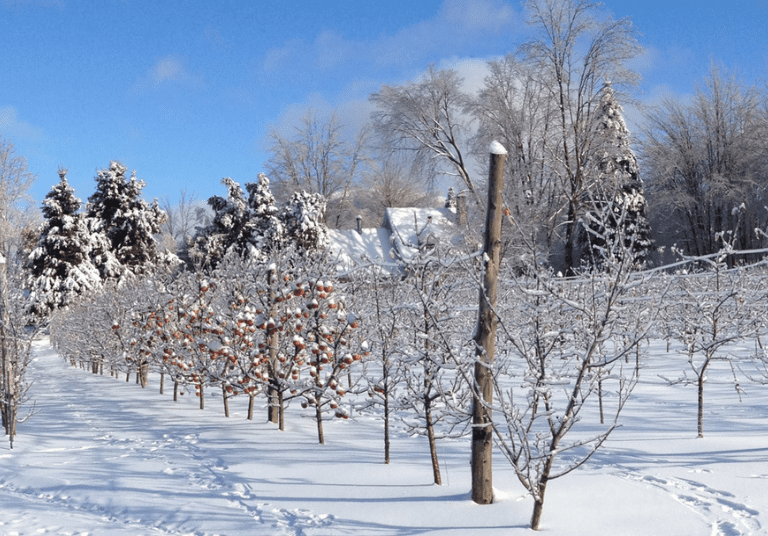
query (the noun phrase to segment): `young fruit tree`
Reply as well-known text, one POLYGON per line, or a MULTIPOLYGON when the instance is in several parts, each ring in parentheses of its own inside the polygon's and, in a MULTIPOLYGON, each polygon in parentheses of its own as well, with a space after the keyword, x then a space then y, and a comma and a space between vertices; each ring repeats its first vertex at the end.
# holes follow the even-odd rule
POLYGON ((531 524, 533 530, 539 530, 547 487, 550 481, 566 475, 582 465, 598 450, 618 424, 618 418, 636 382, 637 366, 624 363, 630 352, 634 352, 655 321, 664 292, 650 297, 639 296, 646 277, 633 271, 627 256, 604 272, 592 271, 571 279, 558 277, 539 267, 531 266, 528 276, 513 277, 499 285, 507 291, 499 299, 499 342, 493 370, 494 388, 493 427, 498 447, 511 465, 519 481, 530 492, 534 502, 531 524), (600 426, 598 417, 589 411, 600 387, 605 389, 612 384, 614 404, 608 424, 600 426), (588 427, 597 432, 580 431, 579 424, 583 419, 591 421, 588 427))
POLYGON ((697 392, 697 433, 699 438, 704 438, 704 392, 710 369, 719 363, 723 363, 732 370, 735 390, 741 396, 741 387, 738 379, 735 355, 728 351, 728 346, 756 335, 760 327, 761 315, 755 313, 759 308, 755 302, 762 301, 761 282, 750 276, 750 270, 746 268, 727 269, 725 263, 731 249, 727 247, 714 255, 686 259, 693 265, 699 265, 709 269, 690 273, 681 273, 675 276, 673 305, 664 310, 664 320, 670 327, 671 336, 683 343, 687 366, 680 377, 666 379, 670 384, 695 385, 697 392))
POLYGON ((381 407, 381 413, 373 412, 383 420, 384 464, 390 464, 390 437, 392 416, 397 405, 397 387, 400 381, 397 363, 405 328, 398 310, 403 301, 402 286, 391 278, 371 270, 353 281, 356 287, 350 296, 363 317, 370 320, 361 327, 365 341, 361 348, 366 359, 364 377, 368 383, 369 404, 373 407, 381 407))
POLYGON ((440 259, 435 253, 423 253, 407 263, 406 269, 408 274, 403 288, 402 303, 395 306, 392 312, 403 322, 399 332, 406 336, 397 343, 400 347, 397 353, 398 374, 403 388, 399 398, 399 406, 404 412, 403 420, 409 432, 427 436, 434 483, 440 485, 442 481, 436 441, 442 437, 456 437, 468 434, 471 398, 468 380, 471 376, 468 370, 474 361, 462 358, 467 348, 466 334, 471 328, 471 316, 462 305, 473 300, 473 295, 455 262, 440 259))

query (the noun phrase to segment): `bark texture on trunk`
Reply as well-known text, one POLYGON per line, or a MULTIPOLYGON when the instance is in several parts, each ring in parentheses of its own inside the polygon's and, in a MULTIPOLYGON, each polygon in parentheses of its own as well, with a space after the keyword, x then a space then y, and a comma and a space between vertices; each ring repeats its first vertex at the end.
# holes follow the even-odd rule
POLYGON ((477 357, 474 371, 477 390, 473 404, 471 469, 472 473, 472 499, 477 504, 490 504, 493 500, 492 463, 492 448, 493 444, 490 407, 493 396, 493 381, 491 368, 494 358, 497 321, 494 311, 497 301, 497 283, 500 260, 503 205, 502 197, 504 165, 506 152, 492 150, 489 173, 489 183, 483 247, 483 286, 480 290, 477 334, 475 338, 477 357))

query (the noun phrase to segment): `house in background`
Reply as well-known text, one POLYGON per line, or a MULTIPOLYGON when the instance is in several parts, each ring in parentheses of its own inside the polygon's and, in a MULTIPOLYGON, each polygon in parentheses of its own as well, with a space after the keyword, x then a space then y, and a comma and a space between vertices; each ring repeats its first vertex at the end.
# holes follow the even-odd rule
POLYGON ((407 207, 387 208, 381 228, 366 228, 362 227, 362 219, 358 216, 356 229, 329 229, 329 250, 338 260, 339 273, 344 273, 357 267, 375 264, 381 270, 391 275, 402 274, 402 267, 398 260, 408 262, 412 260, 421 252, 437 249, 448 249, 460 246, 464 240, 462 232, 466 224, 466 205, 463 195, 455 196, 451 188, 445 207, 439 208, 407 207))

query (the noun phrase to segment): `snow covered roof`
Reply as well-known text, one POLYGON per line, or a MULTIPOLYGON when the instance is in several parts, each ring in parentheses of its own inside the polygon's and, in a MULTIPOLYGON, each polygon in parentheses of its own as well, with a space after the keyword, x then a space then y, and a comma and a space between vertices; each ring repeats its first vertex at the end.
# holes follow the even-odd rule
POLYGON ((426 208, 404 207, 402 208, 388 208, 385 213, 384 225, 391 233, 391 242, 405 261, 410 261, 422 248, 446 247, 457 246, 461 241, 461 234, 455 223, 456 215, 453 210, 446 208, 426 208))
POLYGON ((439 247, 446 248, 457 245, 461 242, 461 232, 455 224, 456 214, 451 208, 432 208, 406 207, 386 209, 383 226, 376 228, 363 228, 359 230, 328 230, 329 250, 338 258, 338 272, 346 272, 356 267, 373 263, 381 265, 383 270, 390 274, 399 273, 401 269, 396 264, 394 259, 399 257, 407 262, 413 259, 421 250, 439 247))
POLYGON ((393 263, 390 252, 389 232, 383 228, 363 228, 360 232, 350 229, 328 229, 329 249, 337 259, 337 265, 340 272, 346 272, 358 266, 374 263, 378 264, 393 263))

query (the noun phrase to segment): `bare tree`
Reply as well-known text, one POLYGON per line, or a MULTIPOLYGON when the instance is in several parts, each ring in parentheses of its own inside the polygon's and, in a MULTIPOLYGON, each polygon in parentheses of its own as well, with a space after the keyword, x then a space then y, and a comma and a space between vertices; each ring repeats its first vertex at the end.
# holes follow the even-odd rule
POLYGON ((376 162, 372 162, 368 172, 364 176, 362 183, 354 192, 354 205, 359 215, 370 225, 379 225, 383 220, 386 209, 396 207, 412 207, 425 206, 428 197, 419 180, 415 180, 407 164, 395 155, 386 155, 376 162))
POLYGON ((199 200, 196 193, 185 188, 180 190, 178 204, 172 205, 169 195, 165 195, 160 201, 160 207, 166 212, 167 217, 163 225, 163 232, 170 235, 177 244, 182 245, 186 244, 194 235, 197 228, 206 224, 204 217, 205 212, 200 210, 204 205, 199 200))
POLYGON ((381 406, 381 418, 383 420, 384 464, 390 464, 390 434, 392 417, 397 406, 397 387, 401 379, 398 373, 398 355, 401 351, 400 343, 403 339, 403 328, 402 315, 397 315, 397 309, 403 299, 400 284, 390 277, 380 275, 371 270, 366 273, 357 273, 358 278, 353 279, 354 287, 349 297, 359 309, 363 317, 370 319, 361 326, 365 339, 364 355, 368 358, 364 361, 365 371, 364 376, 368 383, 369 406, 381 406))
POLYGON ((504 237, 504 257, 523 255, 529 244, 540 251, 539 257, 548 258, 555 239, 558 225, 561 221, 565 200, 551 168, 553 163, 550 157, 557 143, 551 126, 555 121, 556 106, 547 96, 549 90, 534 74, 531 65, 510 54, 503 58, 488 62, 489 75, 485 79, 483 88, 468 102, 467 111, 478 119, 478 127, 473 139, 473 153, 484 162, 488 159, 488 145, 496 139, 509 151, 505 172, 504 200, 516 227, 516 235, 504 237))
POLYGON ((434 483, 440 485, 442 481, 436 441, 442 437, 460 436, 466 434, 469 423, 471 396, 468 384, 470 360, 462 360, 461 356, 466 348, 467 315, 461 315, 459 304, 468 299, 466 279, 457 276, 455 259, 424 252, 405 265, 409 275, 404 286, 407 291, 403 296, 403 302, 395 307, 395 313, 403 323, 400 330, 412 340, 402 342, 398 362, 404 392, 400 398, 400 405, 407 413, 404 421, 410 432, 426 435, 431 457, 434 483))
POLYGON ((649 187, 658 213, 666 215, 666 221, 660 222, 670 239, 668 244, 677 243, 690 256, 715 254, 720 248, 716 233, 736 228, 736 218, 742 219, 735 247, 745 250, 756 247, 755 228, 766 226, 766 195, 762 186, 766 171, 766 129, 768 118, 761 113, 759 92, 753 87, 744 86, 733 76, 713 65, 709 76, 689 104, 670 97, 648 114, 648 123, 643 133, 641 153, 649 187), (733 211, 744 203, 745 211, 733 211))
POLYGON ((359 177, 362 167, 366 160, 365 151, 368 129, 363 127, 351 141, 345 136, 345 126, 337 117, 336 112, 324 117, 310 108, 295 129, 293 137, 284 135, 274 128, 271 132, 271 156, 266 166, 272 179, 276 195, 283 202, 287 201, 294 192, 302 190, 320 194, 328 201, 325 224, 335 228, 352 224, 354 216, 349 213, 351 202, 350 188, 359 177))
POLYGON ((595 178, 589 172, 588 166, 593 157, 596 116, 600 93, 604 83, 609 81, 619 88, 628 86, 636 81, 638 75, 626 67, 626 62, 638 54, 640 50, 630 19, 613 20, 599 11, 599 5, 585 0, 529 0, 526 5, 529 12, 529 22, 538 31, 538 37, 523 46, 522 51, 526 60, 531 66, 530 73, 546 92, 546 96, 556 111, 551 127, 556 138, 550 146, 551 169, 561 181, 560 188, 566 201, 565 218, 561 223, 565 226, 565 243, 564 260, 565 268, 571 271, 578 265, 577 236, 579 221, 584 209, 583 204, 584 194, 591 189, 595 178))
POLYGON ((31 360, 31 345, 35 330, 28 327, 27 311, 28 307, 23 291, 23 278, 18 265, 7 265, 3 258, 0 267, 0 371, 3 375, 0 379, 0 412, 5 432, 8 437, 11 450, 17 430, 17 423, 22 422, 29 415, 20 417, 20 409, 28 400, 28 391, 30 384, 27 374, 27 368, 31 360))
POLYGON ((420 80, 401 86, 384 86, 369 98, 378 108, 372 115, 374 128, 388 147, 394 150, 412 150, 414 158, 422 163, 431 174, 432 181, 439 174, 457 177, 475 199, 479 207, 484 207, 484 201, 470 170, 466 155, 469 149, 471 118, 463 113, 468 97, 462 90, 463 80, 454 69, 439 70, 431 65, 420 80))
POLYGON ((638 345, 654 324, 666 291, 663 287, 650 298, 642 297, 642 288, 653 275, 633 272, 630 255, 613 257, 604 272, 592 271, 573 278, 557 277, 533 261, 526 276, 513 277, 499 286, 506 291, 500 299, 499 316, 500 339, 493 371, 494 383, 493 426, 497 444, 521 483, 531 493, 534 502, 530 528, 538 531, 549 482, 568 474, 585 463, 602 445, 618 424, 618 418, 636 382, 638 365, 628 363, 629 352, 639 352, 638 345), (601 427, 588 434, 576 432, 596 394, 598 398, 601 427), (610 381, 614 391, 612 416, 604 426, 601 391, 607 387, 610 381))
POLYGON ((35 175, 28 171, 27 159, 18 155, 12 142, 0 136, 0 252, 8 262, 13 262, 17 257, 16 253, 22 245, 25 230, 36 227, 40 219, 39 213, 35 210, 34 203, 28 191, 36 179, 35 175))
POLYGON ((726 261, 733 252, 733 244, 738 240, 739 232, 735 231, 730 233, 718 233, 717 238, 722 244, 721 250, 713 255, 682 258, 692 273, 684 273, 676 278, 673 305, 665 310, 665 322, 670 326, 669 332, 683 344, 688 367, 679 378, 667 379, 672 384, 695 385, 697 390, 697 431, 699 439, 704 437, 704 389, 710 369, 717 363, 726 363, 733 373, 735 391, 740 395, 741 391, 733 354, 727 350, 727 346, 754 336, 758 331, 762 320, 758 305, 763 299, 763 283, 750 276, 747 269, 727 269, 726 261), (696 267, 702 267, 704 271, 697 271, 696 267))

